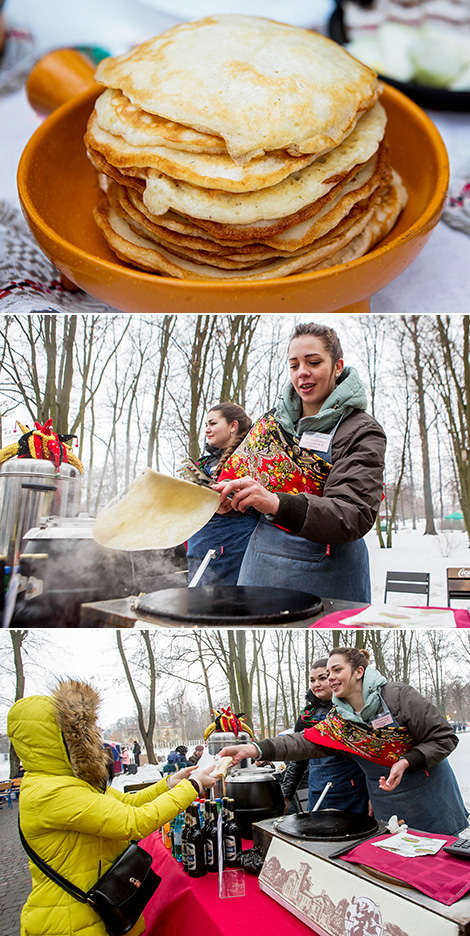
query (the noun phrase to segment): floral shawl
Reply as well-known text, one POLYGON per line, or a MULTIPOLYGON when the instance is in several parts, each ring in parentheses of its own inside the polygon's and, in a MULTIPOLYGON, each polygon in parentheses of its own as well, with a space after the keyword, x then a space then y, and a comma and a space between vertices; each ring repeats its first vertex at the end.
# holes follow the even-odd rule
POLYGON ((332 466, 329 462, 317 455, 300 448, 298 438, 281 428, 274 415, 274 410, 260 417, 237 449, 227 460, 217 480, 230 480, 247 476, 253 477, 271 492, 286 492, 294 494, 306 492, 321 495, 324 485, 332 466))
POLYGON ((354 754, 384 766, 390 766, 407 753, 414 745, 413 740, 406 727, 393 726, 374 729, 368 726, 347 720, 333 707, 324 720, 318 723, 316 727, 307 728, 304 732, 304 737, 316 744, 322 745, 336 750, 354 754))

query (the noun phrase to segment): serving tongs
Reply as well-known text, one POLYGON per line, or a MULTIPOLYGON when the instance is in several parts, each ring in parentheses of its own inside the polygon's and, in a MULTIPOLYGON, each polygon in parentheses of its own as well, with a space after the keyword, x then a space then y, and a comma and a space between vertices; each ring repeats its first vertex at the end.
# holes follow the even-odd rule
MULTIPOLYGON (((179 478, 207 488, 211 488, 212 481, 200 468, 194 460, 188 456, 187 458, 183 459, 176 473, 179 478)), ((216 558, 218 552, 214 549, 209 549, 193 577, 189 583, 188 587, 194 587, 198 584, 211 560, 216 558)), ((228 497, 232 500, 233 493, 228 497)))
POLYGON ((178 477, 184 480, 192 482, 205 487, 210 487, 213 482, 200 468, 192 458, 188 457, 180 462, 180 467, 176 473, 178 477))
MULTIPOLYGON (((180 464, 180 467, 176 473, 178 477, 184 480, 192 482, 205 487, 211 487, 214 481, 203 472, 194 460, 187 456, 180 464)), ((230 501, 233 497, 233 493, 227 496, 230 501)))

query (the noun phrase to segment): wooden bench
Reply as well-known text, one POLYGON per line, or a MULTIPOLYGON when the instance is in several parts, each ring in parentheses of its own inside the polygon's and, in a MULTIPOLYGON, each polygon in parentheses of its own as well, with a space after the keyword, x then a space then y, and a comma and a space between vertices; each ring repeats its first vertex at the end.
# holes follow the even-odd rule
POLYGON ((22 778, 15 778, 10 780, 0 782, 0 805, 4 802, 8 802, 8 804, 12 809, 12 794, 15 794, 17 800, 19 797, 20 787, 22 778))
POLYGON ((470 567, 466 567, 452 568, 447 568, 447 603, 450 608, 451 599, 464 600, 466 599, 470 605, 470 567))

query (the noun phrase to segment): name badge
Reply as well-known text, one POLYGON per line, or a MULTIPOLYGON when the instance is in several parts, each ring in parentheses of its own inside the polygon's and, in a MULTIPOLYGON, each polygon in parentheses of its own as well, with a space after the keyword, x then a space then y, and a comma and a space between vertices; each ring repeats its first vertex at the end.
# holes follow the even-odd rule
POLYGON ((304 432, 301 437, 299 443, 300 447, 306 449, 311 449, 316 451, 327 452, 329 448, 331 439, 331 434, 316 432, 304 432))
POLYGON ((393 718, 390 712, 389 712, 371 721, 371 725, 374 729, 384 727, 388 725, 393 724, 393 718))

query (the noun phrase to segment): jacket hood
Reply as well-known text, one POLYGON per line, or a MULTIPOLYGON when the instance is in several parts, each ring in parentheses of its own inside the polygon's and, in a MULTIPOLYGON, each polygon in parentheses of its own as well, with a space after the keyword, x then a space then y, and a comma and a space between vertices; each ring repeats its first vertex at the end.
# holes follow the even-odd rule
POLYGON ((356 369, 351 366, 345 366, 337 381, 335 388, 325 401, 317 415, 302 417, 302 402, 290 380, 285 385, 275 413, 276 417, 286 431, 300 435, 305 431, 328 431, 332 429, 341 417, 345 418, 355 410, 365 410, 367 406, 367 398, 365 388, 356 369))
POLYGON ((88 783, 96 789, 104 789, 108 778, 107 755, 104 749, 97 723, 97 712, 100 700, 97 692, 88 684, 73 680, 61 681, 50 696, 31 696, 17 701, 9 711, 7 731, 14 748, 26 771, 56 775, 73 776, 88 783))

